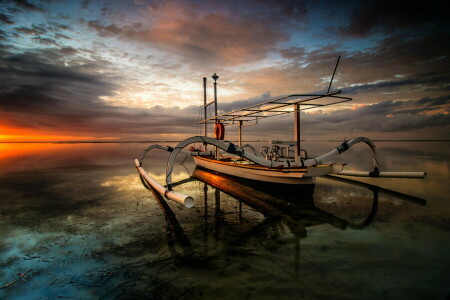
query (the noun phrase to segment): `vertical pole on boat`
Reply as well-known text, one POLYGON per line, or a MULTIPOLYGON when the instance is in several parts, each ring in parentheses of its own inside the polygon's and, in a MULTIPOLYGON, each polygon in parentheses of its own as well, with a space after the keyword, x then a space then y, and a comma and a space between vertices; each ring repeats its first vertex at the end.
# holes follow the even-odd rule
POLYGON ((298 165, 300 162, 300 104, 295 104, 297 105, 294 105, 295 112, 294 113, 294 132, 295 150, 295 161, 298 165))
MULTIPOLYGON (((203 77, 203 87, 204 105, 204 120, 208 119, 207 118, 207 97, 206 88, 207 78, 205 77, 203 77)), ((206 138, 207 134, 207 123, 205 120, 204 127, 204 135, 206 138)), ((205 153, 207 153, 207 144, 205 143, 204 145, 205 149, 205 153)))
MULTIPOLYGON (((208 119, 207 118, 207 102, 206 85, 207 79, 205 76, 203 79, 203 87, 204 105, 204 120, 208 119)), ((205 122, 204 125, 204 136, 207 136, 207 122, 205 122)))
POLYGON ((214 95, 215 111, 215 119, 216 123, 218 122, 217 117, 218 113, 217 106, 217 82, 216 82, 219 77, 215 72, 212 76, 212 77, 214 81, 214 95))
POLYGON ((241 147, 242 145, 242 122, 243 124, 242 120, 239 120, 238 123, 238 146, 241 147))
MULTIPOLYGON (((212 76, 212 78, 214 81, 214 95, 215 113, 215 122, 217 125, 218 121, 217 116, 218 116, 217 103, 217 82, 216 82, 219 77, 215 72, 212 76)), ((215 154, 215 158, 218 159, 219 157, 219 151, 217 147, 215 147, 216 149, 215 154)))

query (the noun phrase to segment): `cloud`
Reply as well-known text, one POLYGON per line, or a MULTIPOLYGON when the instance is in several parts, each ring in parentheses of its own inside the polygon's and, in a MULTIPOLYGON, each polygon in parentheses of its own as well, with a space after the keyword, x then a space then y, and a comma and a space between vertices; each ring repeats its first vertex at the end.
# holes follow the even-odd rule
POLYGON ((15 28, 15 31, 30 35, 34 35, 36 36, 41 35, 47 33, 47 29, 42 25, 39 26, 34 24, 33 23, 32 28, 22 27, 15 28))
MULTIPOLYGON (((204 71, 219 73, 219 111, 228 111, 287 94, 306 92, 322 92, 326 90, 338 55, 343 57, 332 87, 352 96, 356 95, 354 103, 365 105, 352 110, 346 106, 332 113, 325 111, 304 115, 305 132, 314 135, 313 130, 328 133, 350 131, 411 132, 434 129, 441 126, 443 136, 448 123, 449 59, 446 50, 450 48, 447 25, 436 28, 442 15, 431 16, 435 8, 426 8, 424 16, 419 17, 416 25, 405 19, 408 12, 387 11, 385 24, 376 15, 360 21, 357 12, 384 12, 376 2, 349 2, 339 14, 345 14, 349 23, 339 28, 341 35, 334 36, 331 43, 321 35, 329 34, 308 26, 316 25, 317 11, 322 6, 306 1, 232 0, 219 2, 207 1, 145 1, 145 5, 135 5, 134 1, 116 2, 80 2, 81 8, 88 5, 90 21, 78 22, 82 13, 61 17, 68 7, 50 4, 48 14, 35 14, 36 9, 23 7, 29 5, 47 5, 48 2, 18 1, 2 10, 5 17, 0 16, 2 24, 0 52, 0 122, 23 128, 97 134, 104 136, 139 136, 143 133, 156 136, 162 133, 183 135, 192 133, 198 118, 198 107, 177 108, 168 106, 193 104, 201 92, 193 78, 202 76, 204 71), (10 11, 16 7, 20 8, 17 16, 10 11), (353 39, 354 35, 368 39, 353 39), (352 43, 359 44, 356 51, 352 43), (133 105, 144 109, 126 107, 133 105)), ((285 134, 292 126, 292 119, 280 117, 260 124, 254 137, 268 134, 285 134)), ((323 10, 330 18, 321 19, 325 27, 334 20, 332 10, 327 8, 323 10)))
POLYGON ((0 13, 0 22, 2 22, 8 25, 14 25, 15 23, 16 22, 11 19, 10 18, 10 17, 4 14, 0 13))
POLYGON ((38 43, 46 45, 58 45, 58 44, 55 40, 48 38, 37 37, 33 37, 33 40, 38 43))
POLYGON ((445 105, 448 105, 448 107, 446 108, 450 109, 450 96, 446 95, 448 96, 437 97, 439 98, 434 98, 426 97, 421 99, 416 103, 420 104, 424 104, 430 107, 445 105))
MULTIPOLYGON (((7 35, 5 31, 0 30, 0 40, 6 40, 6 37, 7 35)), ((0 46, 0 50, 2 48, 1 44, 0 46)))
MULTIPOLYGON (((425 110, 421 106, 425 100, 396 101, 390 100, 357 108, 356 110, 347 109, 326 113, 318 113, 305 118, 305 125, 324 130, 328 127, 330 131, 337 128, 341 131, 373 131, 376 127, 376 131, 383 132, 411 131, 419 129, 438 127, 442 127, 450 125, 450 116, 444 113, 437 111, 432 114, 424 114, 425 110)), ((428 102, 439 101, 443 101, 440 99, 429 99, 428 102)), ((449 101, 446 100, 447 106, 449 101)))
MULTIPOLYGON (((336 139, 351 138, 357 136, 365 136, 376 139, 450 139, 450 112, 447 100, 446 111, 440 111, 438 107, 429 110, 434 113, 428 114, 421 108, 420 101, 395 101, 389 100, 353 109, 339 109, 331 112, 323 111, 317 111, 313 113, 301 113, 302 138, 312 140, 336 139)), ((291 113, 283 116, 261 120, 257 126, 246 128, 246 135, 254 139, 272 137, 291 139, 293 119, 291 113), (265 132, 262 137, 260 132, 265 132)))
POLYGON ((140 135, 144 132, 150 134, 162 133, 182 133, 188 131, 196 121, 196 117, 175 108, 167 109, 158 107, 148 110, 109 106, 100 100, 100 96, 112 95, 117 86, 101 74, 93 72, 86 73, 75 67, 67 67, 43 62, 46 56, 32 53, 25 54, 2 58, 1 64, 0 75, 3 84, 0 90, 0 107, 1 123, 10 127, 34 130, 49 131, 84 136, 89 135, 106 136, 140 135), (174 123, 174 114, 177 118, 174 123))
MULTIPOLYGON (((29 53, 1 59, 0 76, 4 84, 0 90, 0 114, 3 125, 19 128, 67 133, 83 136, 118 136, 124 138, 150 136, 164 138, 163 134, 175 134, 177 139, 193 135, 198 117, 198 107, 176 108, 165 108, 160 106, 144 109, 110 106, 100 100, 101 96, 113 94, 118 87, 103 75, 95 72, 86 73, 78 68, 45 63, 36 54, 29 53)), ((385 101, 352 109, 342 109, 331 112, 321 111, 311 114, 302 114, 302 124, 306 138, 314 138, 319 133, 334 135, 338 138, 345 132, 366 132, 375 130, 382 133, 399 132, 450 126, 449 107, 450 96, 403 101, 385 101)), ((264 137, 286 135, 286 130, 290 130, 293 121, 288 116, 262 120, 258 126, 258 132, 264 132, 264 137)), ((245 100, 219 104, 220 110, 230 110, 257 103, 272 97, 269 93, 245 100)))
POLYGON ((81 4, 81 8, 84 9, 88 8, 89 4, 90 1, 88 0, 83 0, 81 4))
POLYGON ((43 12, 44 10, 44 9, 26 0, 5 0, 6 3, 14 3, 16 6, 29 11, 43 12))
POLYGON ((348 24, 339 28, 337 32, 343 36, 362 37, 367 36, 374 33, 381 32, 389 34, 402 29, 414 29, 419 27, 424 24, 429 23, 436 26, 436 23, 442 23, 445 27, 449 14, 448 9, 445 8, 445 3, 437 1, 426 3, 417 0, 409 1, 370 0, 363 2, 357 7, 353 11, 348 24))
POLYGON ((288 35, 278 28, 270 21, 260 18, 248 16, 244 18, 236 14, 229 14, 225 11, 203 12, 194 11, 195 6, 176 2, 168 2, 159 6, 150 6, 150 12, 151 24, 147 25, 139 23, 135 23, 127 26, 119 26, 115 24, 104 25, 98 21, 89 21, 88 26, 98 32, 100 36, 114 36, 143 43, 149 43, 183 57, 187 60, 194 60, 194 62, 213 63, 223 65, 234 65, 259 60, 263 58, 274 49, 275 45, 288 39, 288 35))
POLYGON ((336 44, 327 45, 311 51, 300 47, 292 47, 278 50, 286 61, 284 64, 259 70, 256 76, 252 74, 242 74, 243 82, 251 81, 258 83, 257 89, 262 89, 271 82, 273 87, 283 86, 280 90, 271 90, 272 94, 288 93, 300 91, 308 92, 325 90, 331 77, 334 65, 338 56, 342 56, 333 84, 333 88, 343 90, 346 95, 358 95, 357 101, 368 103, 398 98, 412 97, 416 99, 431 93, 436 97, 436 93, 448 93, 450 77, 449 72, 450 58, 445 51, 450 47, 450 42, 445 32, 434 31, 427 35, 417 35, 413 33, 407 33, 397 34, 381 39, 372 47, 357 51, 343 48, 336 44), (293 90, 296 85, 297 91, 293 90))

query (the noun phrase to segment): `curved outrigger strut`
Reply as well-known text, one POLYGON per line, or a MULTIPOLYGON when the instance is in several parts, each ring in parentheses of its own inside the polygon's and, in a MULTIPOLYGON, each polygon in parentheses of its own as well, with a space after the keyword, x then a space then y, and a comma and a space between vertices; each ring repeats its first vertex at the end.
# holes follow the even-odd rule
MULTIPOLYGON (((285 166, 286 162, 280 161, 268 160, 257 156, 228 141, 218 140, 213 138, 202 136, 196 136, 189 138, 182 141, 172 149, 170 156, 167 163, 166 172, 166 178, 167 188, 171 191, 173 164, 178 154, 184 150, 181 150, 190 144, 197 143, 209 144, 219 148, 230 154, 233 154, 242 157, 262 166, 270 168, 285 166)), ((360 142, 366 143, 371 148, 374 165, 374 171, 370 173, 378 173, 378 163, 376 155, 376 148, 374 144, 370 139, 363 137, 358 137, 343 143, 331 151, 323 155, 316 158, 304 159, 300 160, 301 164, 297 167, 308 167, 328 162, 329 161, 338 155, 346 151, 354 145, 360 142)))

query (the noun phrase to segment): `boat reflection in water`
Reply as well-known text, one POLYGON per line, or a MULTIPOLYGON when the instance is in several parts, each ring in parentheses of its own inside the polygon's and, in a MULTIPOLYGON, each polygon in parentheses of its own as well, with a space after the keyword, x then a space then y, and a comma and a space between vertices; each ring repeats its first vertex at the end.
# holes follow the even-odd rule
MULTIPOLYGON (((226 175, 213 173, 203 169, 196 168, 192 176, 208 185, 229 195, 239 200, 240 204, 239 214, 242 214, 242 202, 262 213, 266 219, 275 219, 280 223, 287 225, 291 232, 298 237, 307 237, 306 227, 324 224, 329 224, 343 230, 349 226, 353 228, 363 228, 371 223, 375 216, 377 210, 378 196, 378 190, 374 190, 374 196, 371 210, 365 221, 360 224, 355 224, 315 207, 313 194, 314 192, 314 185, 294 186, 289 186, 277 184, 260 183, 255 181, 247 181, 226 175)), ((216 197, 221 194, 215 193, 216 197)), ((220 203, 216 198, 216 203, 220 203)))
MULTIPOLYGON (((336 233, 323 235, 323 232, 334 232, 348 229, 355 231, 367 228, 367 231, 374 231, 370 225, 376 217, 380 191, 384 196, 390 193, 414 203, 424 205, 424 200, 401 194, 370 185, 358 183, 368 189, 369 196, 363 203, 365 214, 354 217, 344 218, 316 206, 313 189, 305 190, 300 187, 287 189, 285 185, 268 185, 208 171, 197 167, 191 177, 174 184, 181 186, 194 185, 199 194, 196 198, 197 208, 186 209, 176 205, 176 216, 163 197, 149 186, 164 213, 167 227, 167 245, 178 276, 187 276, 195 282, 204 284, 203 297, 207 299, 214 298, 225 290, 238 298, 250 292, 246 288, 255 288, 258 281, 263 286, 274 286, 282 294, 287 293, 302 294, 306 285, 310 295, 322 296, 321 289, 324 281, 335 279, 340 276, 347 276, 349 280, 358 281, 358 277, 352 277, 353 272, 344 270, 351 264, 341 258, 369 262, 374 258, 364 252, 359 252, 357 245, 353 251, 348 240, 341 240, 336 233), (251 282, 240 286, 233 285, 244 280, 251 282), (327 225, 317 230, 312 228, 319 225, 327 225)), ((264 288, 253 290, 254 295, 264 297, 264 288)), ((336 294, 347 293, 339 287, 329 287, 336 294)), ((316 192, 319 203, 323 185, 316 192)), ((351 206, 357 211, 359 204, 352 202, 351 206)), ((358 240, 355 245, 365 242, 358 240)))
MULTIPOLYGON (((211 254, 208 247, 209 236, 214 235, 218 239, 217 231, 219 227, 228 225, 223 219, 223 215, 227 214, 221 206, 221 192, 239 201, 237 211, 239 220, 243 219, 243 203, 263 215, 260 221, 242 230, 236 234, 236 230, 232 230, 234 237, 230 239, 225 238, 226 242, 221 249, 223 251, 235 246, 239 247, 251 238, 266 240, 269 238, 273 239, 286 233, 286 228, 293 234, 297 261, 299 249, 299 240, 307 236, 307 228, 315 225, 327 224, 340 229, 345 229, 349 227, 353 229, 362 229, 366 227, 374 220, 378 206, 378 188, 372 188, 373 198, 370 211, 363 221, 355 223, 332 214, 315 206, 313 194, 314 188, 303 186, 296 187, 276 184, 259 183, 255 181, 248 181, 218 173, 214 173, 197 167, 190 178, 173 185, 181 185, 194 180, 203 183, 203 198, 204 204, 203 217, 205 221, 203 245, 199 245, 202 251, 196 250, 193 245, 199 242, 192 242, 181 226, 175 214, 162 196, 143 180, 143 184, 152 192, 164 213, 167 224, 167 240, 171 253, 178 256, 182 253, 175 249, 181 248, 184 254, 198 252, 211 254), (214 213, 210 217, 208 208, 211 204, 208 191, 210 187, 214 189, 214 213), (214 231, 207 221, 212 217, 214 221, 214 231)), ((224 243, 224 238, 219 240, 224 243)))

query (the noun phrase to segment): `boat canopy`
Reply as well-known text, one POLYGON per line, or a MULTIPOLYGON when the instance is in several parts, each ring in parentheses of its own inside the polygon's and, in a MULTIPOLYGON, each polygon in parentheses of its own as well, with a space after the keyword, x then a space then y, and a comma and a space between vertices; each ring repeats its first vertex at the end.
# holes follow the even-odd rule
POLYGON ((239 109, 200 121, 197 124, 212 123, 222 123, 226 125, 234 123, 235 121, 246 122, 256 122, 262 118, 267 118, 300 111, 323 107, 345 102, 351 101, 352 98, 340 96, 341 90, 330 92, 323 94, 294 94, 270 100, 264 102, 239 109))

